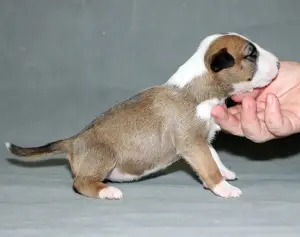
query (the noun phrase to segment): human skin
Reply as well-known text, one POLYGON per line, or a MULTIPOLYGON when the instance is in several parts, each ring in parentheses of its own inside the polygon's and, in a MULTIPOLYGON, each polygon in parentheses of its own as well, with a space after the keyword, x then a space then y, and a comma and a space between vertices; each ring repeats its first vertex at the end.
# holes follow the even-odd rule
POLYGON ((282 61, 280 67, 278 76, 266 87, 261 89, 257 89, 252 92, 234 96, 231 99, 238 104, 230 108, 226 108, 226 106, 218 106, 214 107, 211 113, 215 121, 222 129, 222 130, 237 136, 245 137, 257 143, 261 143, 270 140, 284 137, 300 132, 300 63, 293 61, 282 61))

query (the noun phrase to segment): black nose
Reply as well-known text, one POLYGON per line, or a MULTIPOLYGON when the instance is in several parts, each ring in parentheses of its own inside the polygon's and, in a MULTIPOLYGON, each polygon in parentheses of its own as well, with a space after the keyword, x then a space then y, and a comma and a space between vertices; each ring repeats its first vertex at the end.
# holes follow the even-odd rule
POLYGON ((280 67, 280 62, 278 60, 277 65, 278 70, 280 67))

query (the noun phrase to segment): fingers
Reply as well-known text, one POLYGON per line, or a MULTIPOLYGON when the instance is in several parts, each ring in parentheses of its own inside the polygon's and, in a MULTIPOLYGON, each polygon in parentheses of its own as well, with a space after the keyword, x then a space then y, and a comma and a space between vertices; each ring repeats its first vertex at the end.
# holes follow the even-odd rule
POLYGON ((271 93, 268 93, 266 99, 265 120, 266 125, 268 129, 273 135, 278 136, 285 136, 291 133, 293 129, 291 124, 288 120, 284 118, 281 111, 280 104, 278 97, 271 93))
POLYGON ((228 108, 228 112, 234 115, 235 115, 241 112, 242 108, 242 105, 240 104, 238 104, 232 107, 228 108))
POLYGON ((228 112, 227 108, 226 108, 222 106, 217 106, 213 108, 211 113, 216 123, 224 130, 234 135, 239 136, 243 136, 243 132, 241 128, 239 119, 235 116, 232 114, 228 112))
POLYGON ((249 97, 256 98, 261 94, 262 90, 261 88, 256 88, 258 89, 255 89, 251 92, 249 92, 241 94, 235 95, 231 97, 233 101, 237 102, 238 103, 242 102, 242 101, 245 97, 249 97))
POLYGON ((254 141, 258 141, 260 140, 261 132, 261 124, 258 117, 257 116, 257 107, 255 99, 251 97, 245 97, 242 102, 241 121, 241 127, 244 133, 245 137, 254 141))
POLYGON ((223 106, 217 106, 213 108, 212 112, 212 116, 215 120, 218 125, 224 130, 234 135, 240 136, 244 136, 253 141, 259 143, 271 139, 271 138, 288 135, 293 129, 291 122, 283 117, 280 108, 279 100, 276 96, 271 94, 268 98, 266 102, 256 101, 254 98, 250 96, 243 98, 242 104, 237 105, 228 109, 223 106))
POLYGON ((283 122, 283 118, 280 109, 280 105, 277 97, 274 95, 270 93, 268 93, 267 98, 267 102, 265 114, 265 118, 266 124, 270 131, 270 132, 278 134, 281 128, 282 129, 283 122))
POLYGON ((212 111, 212 115, 216 122, 222 129, 234 135, 240 136, 244 136, 253 141, 258 143, 273 139, 276 137, 282 137, 296 132, 296 129, 291 120, 283 116, 280 105, 279 99, 273 94, 268 93, 266 96, 266 101, 256 101, 252 96, 244 97, 241 104, 235 106, 228 109, 222 106, 216 106, 212 111))

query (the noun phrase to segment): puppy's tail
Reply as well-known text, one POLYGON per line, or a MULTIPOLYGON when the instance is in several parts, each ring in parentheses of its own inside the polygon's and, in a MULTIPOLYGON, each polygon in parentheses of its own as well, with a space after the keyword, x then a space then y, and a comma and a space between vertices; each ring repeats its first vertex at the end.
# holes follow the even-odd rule
POLYGON ((23 147, 19 146, 9 143, 5 143, 7 149, 13 154, 17 156, 35 158, 37 158, 45 156, 49 156, 62 153, 68 153, 71 141, 68 139, 64 139, 66 140, 60 140, 52 142, 42 146, 36 147, 23 147))

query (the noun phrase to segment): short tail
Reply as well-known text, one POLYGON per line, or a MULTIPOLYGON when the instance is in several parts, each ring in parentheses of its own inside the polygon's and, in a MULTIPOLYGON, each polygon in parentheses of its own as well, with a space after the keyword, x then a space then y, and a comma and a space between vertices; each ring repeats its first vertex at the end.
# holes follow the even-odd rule
POLYGON ((5 143, 6 146, 9 151, 13 154, 17 156, 28 157, 38 157, 49 156, 62 153, 67 153, 69 150, 69 145, 70 141, 67 139, 63 140, 60 140, 49 143, 43 146, 37 147, 23 147, 19 146, 9 143, 5 143))

